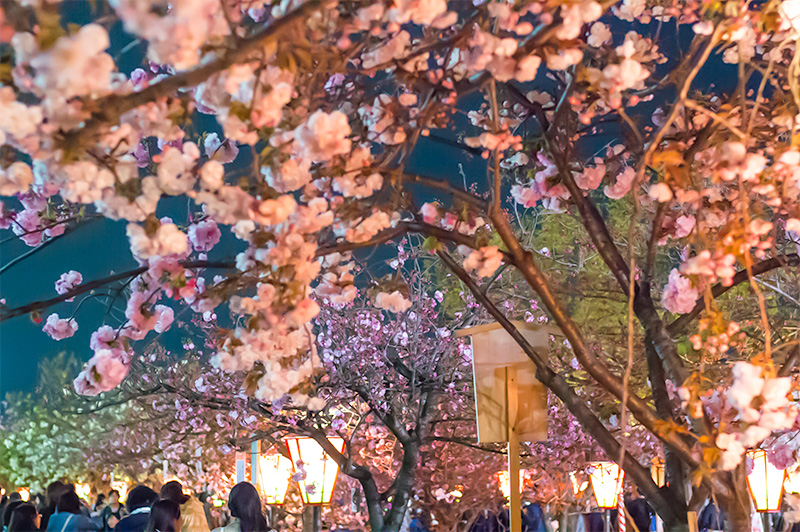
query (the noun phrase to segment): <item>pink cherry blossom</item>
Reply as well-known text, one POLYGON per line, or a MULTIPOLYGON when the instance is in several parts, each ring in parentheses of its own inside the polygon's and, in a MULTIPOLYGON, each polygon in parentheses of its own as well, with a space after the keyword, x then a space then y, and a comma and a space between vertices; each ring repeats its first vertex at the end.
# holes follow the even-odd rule
POLYGON ((21 240, 27 245, 33 247, 38 246, 43 241, 43 233, 41 229, 42 223, 41 217, 37 212, 29 210, 24 210, 17 213, 12 224, 12 229, 15 234, 19 235, 21 240))
POLYGON ((338 110, 328 114, 322 111, 316 111, 302 124, 295 129, 295 145, 301 156, 315 161, 326 161, 337 155, 347 154, 350 150, 351 142, 347 137, 351 131, 347 116, 338 110))
POLYGON ((631 167, 627 167, 623 172, 618 175, 615 184, 612 186, 608 186, 604 187, 604 192, 606 196, 612 199, 620 199, 626 196, 630 190, 636 175, 635 169, 631 167))
POLYGON ((401 292, 396 290, 391 293, 379 292, 376 297, 375 306, 380 309, 384 309, 396 313, 403 312, 410 308, 412 304, 401 292))
POLYGON ((0 196, 11 196, 15 194, 21 194, 27 192, 33 183, 34 179, 33 173, 30 166, 22 162, 15 162, 4 169, 0 167, 0 196))
MULTIPOLYGON (((77 286, 81 284, 83 279, 80 273, 74 270, 70 270, 69 272, 62 274, 55 284, 55 289, 57 293, 64 294, 75 288, 77 286)), ((65 301, 71 301, 75 298, 70 298, 65 301)))
POLYGON ((78 329, 78 324, 73 318, 65 319, 61 319, 57 313, 49 315, 42 330, 55 340, 60 340, 72 337, 78 329))
POLYGON ((464 261, 463 266, 468 271, 474 270, 479 277, 490 277, 502 265, 503 257, 497 246, 487 246, 476 250, 472 250, 464 261))
POLYGON ((595 167, 586 166, 582 172, 572 172, 577 185, 583 190, 594 190, 598 188, 602 181, 606 173, 606 167, 601 158, 594 158, 595 167))
POLYGON ((652 186, 648 192, 649 197, 655 201, 662 203, 668 202, 672 200, 673 194, 669 186, 665 183, 657 183, 652 186))
POLYGON ((677 269, 672 269, 669 276, 668 282, 663 291, 661 300, 664 307, 670 312, 678 314, 684 314, 690 312, 694 307, 699 295, 699 291, 693 284, 691 280, 681 275, 677 269))
POLYGON ((112 390, 120 384, 127 374, 129 369, 127 365, 115 355, 114 351, 103 349, 99 349, 95 354, 87 363, 85 367, 74 381, 73 385, 78 393, 84 395, 96 395, 99 393, 112 390))
POLYGON ((174 320, 174 312, 172 308, 164 305, 157 305, 154 307, 155 319, 155 323, 152 328, 158 333, 162 333, 170 328, 174 320))
POLYGON ((434 224, 438 217, 438 211, 435 204, 429 203, 424 203, 420 209, 420 214, 422 215, 424 223, 434 224))
POLYGON ((220 240, 221 236, 221 232, 214 220, 205 220, 189 226, 188 237, 193 246, 196 251, 201 251, 205 252, 211 250, 220 240))

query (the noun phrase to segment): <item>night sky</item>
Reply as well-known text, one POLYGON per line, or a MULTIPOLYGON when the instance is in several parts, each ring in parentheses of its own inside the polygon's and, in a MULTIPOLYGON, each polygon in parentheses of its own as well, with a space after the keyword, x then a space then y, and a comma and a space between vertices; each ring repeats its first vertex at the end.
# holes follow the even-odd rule
MULTIPOLYGON (((103 219, 90 223, 9 269, 0 276, 0 297, 6 298, 8 307, 12 308, 29 302, 55 296, 54 283, 63 272, 73 269, 82 273, 85 282, 136 267, 129 250, 125 230, 126 222, 114 222, 103 219)), ((91 298, 85 302, 76 315, 80 327, 74 337, 58 342, 52 340, 26 315, 0 323, 0 398, 10 391, 34 389, 37 365, 40 360, 62 351, 72 352, 87 361, 92 355, 89 345, 90 334, 104 322, 106 307, 100 298, 91 298)), ((445 177, 455 184, 462 186, 459 162, 466 175, 469 183, 476 182, 482 190, 485 182, 485 162, 478 157, 467 155, 458 148, 422 138, 409 161, 407 170, 430 176, 445 177)), ((143 57, 143 46, 128 47, 121 57, 120 52, 131 39, 118 24, 110 32, 112 43, 111 54, 117 59, 120 71, 129 72, 141 64, 143 57)), ((715 84, 722 93, 731 90, 736 82, 735 66, 723 65, 718 58, 697 77, 694 86, 705 90, 715 84)), ((31 249, 16 238, 10 230, 0 232, 0 266, 31 249)), ((169 215, 179 224, 186 224, 186 199, 167 199, 160 203, 158 216, 169 215)), ((223 227, 223 241, 210 254, 209 259, 232 259, 241 244, 232 238, 228 229, 223 227)), ((66 2, 69 21, 81 24, 89 22, 88 3, 66 2)), ((672 60, 677 54, 670 53, 669 44, 677 51, 674 31, 664 26, 660 43, 672 60)), ((72 314, 79 302, 80 298, 72 303, 62 303, 43 312, 43 318, 55 311, 63 318, 72 314)), ((609 134, 598 135, 592 143, 601 148, 618 134, 618 129, 612 125, 609 134)), ((179 332, 173 332, 173 338, 165 337, 169 349, 180 349, 179 332)), ((637 106, 637 113, 648 114, 656 107, 657 101, 637 106)), ((691 39, 690 27, 681 31, 681 46, 686 47, 691 39)), ((213 117, 201 117, 204 126, 218 131, 213 117)), ((535 85, 538 90, 552 85, 547 79, 539 79, 535 85)), ((465 131, 466 121, 461 114, 457 119, 457 130, 465 131)), ((247 164, 243 150, 234 166, 247 164)), ((624 33, 615 33, 615 43, 624 39, 624 33)), ((176 317, 188 318, 189 312, 180 316, 176 307, 176 317)), ((152 334, 138 346, 147 345, 152 334)), ((439 132, 437 134, 454 138, 452 134, 439 132)), ((465 108, 476 104, 475 98, 465 108)), ((665 65, 660 68, 666 70, 671 65, 665 65)), ((421 202, 430 199, 420 196, 421 202)), ((109 323, 119 323, 110 318, 109 323)))

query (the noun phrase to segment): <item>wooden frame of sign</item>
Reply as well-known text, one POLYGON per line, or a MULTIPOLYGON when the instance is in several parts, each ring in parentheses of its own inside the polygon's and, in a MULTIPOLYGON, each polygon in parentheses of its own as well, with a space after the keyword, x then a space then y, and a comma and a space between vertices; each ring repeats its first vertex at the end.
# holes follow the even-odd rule
MULTIPOLYGON (((547 439, 547 388, 536 379, 536 367, 509 333, 497 322, 456 331, 456 337, 470 336, 472 345, 474 388, 479 443, 508 442, 508 462, 510 498, 509 503, 511 532, 521 531, 521 509, 519 478, 519 441, 542 441, 547 439)), ((561 336, 560 329, 551 326, 512 322, 533 348, 546 354, 549 350, 550 336, 561 336)))

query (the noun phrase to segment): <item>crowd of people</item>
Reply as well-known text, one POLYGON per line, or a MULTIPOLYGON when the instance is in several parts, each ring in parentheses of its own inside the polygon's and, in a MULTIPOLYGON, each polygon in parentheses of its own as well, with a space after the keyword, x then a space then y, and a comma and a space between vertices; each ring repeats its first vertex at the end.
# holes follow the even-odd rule
MULTIPOLYGON (((56 481, 48 485, 45 496, 38 495, 25 502, 17 492, 3 497, 0 506, 4 532, 212 532, 205 506, 197 498, 186 494, 179 481, 171 481, 164 484, 158 493, 146 485, 137 485, 130 490, 124 505, 117 490, 112 490, 107 494, 99 494, 93 505, 79 497, 73 484, 56 481)), ((231 519, 225 525, 214 529, 213 532, 267 532, 271 530, 264 516, 261 499, 255 487, 246 481, 235 485, 229 494, 228 507, 231 519)))

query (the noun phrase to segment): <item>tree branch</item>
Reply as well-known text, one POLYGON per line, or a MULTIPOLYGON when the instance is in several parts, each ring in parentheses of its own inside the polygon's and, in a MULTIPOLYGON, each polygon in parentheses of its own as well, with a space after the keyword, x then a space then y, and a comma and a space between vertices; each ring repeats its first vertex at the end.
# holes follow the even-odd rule
POLYGON ((225 48, 220 56, 194 69, 177 74, 147 87, 139 92, 123 95, 112 95, 85 103, 85 107, 96 109, 82 127, 66 132, 60 142, 62 149, 73 150, 92 138, 99 128, 105 123, 116 123, 123 114, 142 105, 155 101, 180 89, 197 85, 217 73, 225 70, 231 66, 246 59, 252 52, 256 51, 283 29, 295 22, 307 19, 311 13, 320 7, 322 0, 310 0, 279 19, 273 21, 263 29, 250 37, 239 41, 233 47, 225 48))
MULTIPOLYGON (((148 270, 147 266, 142 266, 137 268, 85 283, 79 285, 67 292, 46 300, 37 301, 7 310, 0 309, 0 322, 22 315, 43 309, 103 286, 107 285, 120 280, 138 276, 148 270)), ((214 268, 226 269, 236 267, 233 263, 224 262, 202 261, 184 261, 180 263, 184 268, 191 269, 214 268)))
MULTIPOLYGON (((797 253, 770 258, 754 265, 751 270, 754 277, 779 268, 800 266, 800 257, 797 253)), ((682 334, 687 326, 705 309, 705 303, 703 297, 699 297, 694 308, 688 313, 681 316, 668 325, 667 330, 673 337, 682 334)), ((732 279, 732 284, 728 286, 718 283, 712 287, 711 292, 713 298, 718 298, 727 292, 740 284, 749 280, 747 269, 742 269, 736 273, 732 279)))
MULTIPOLYGON (((537 379, 553 391, 607 454, 612 457, 620 455, 621 447, 619 443, 602 423, 588 407, 583 400, 579 398, 566 380, 551 369, 542 355, 535 350, 508 319, 480 289, 474 280, 441 248, 437 253, 444 263, 469 288, 473 295, 492 316, 514 339, 532 361, 537 365, 537 379)), ((649 469, 642 466, 627 452, 622 467, 667 523, 686 522, 686 507, 669 499, 652 480, 649 469)), ((675 435, 655 434, 671 441, 664 441, 669 445, 685 448, 682 442, 675 441, 675 435)), ((688 463, 696 463, 689 454, 688 463)))

